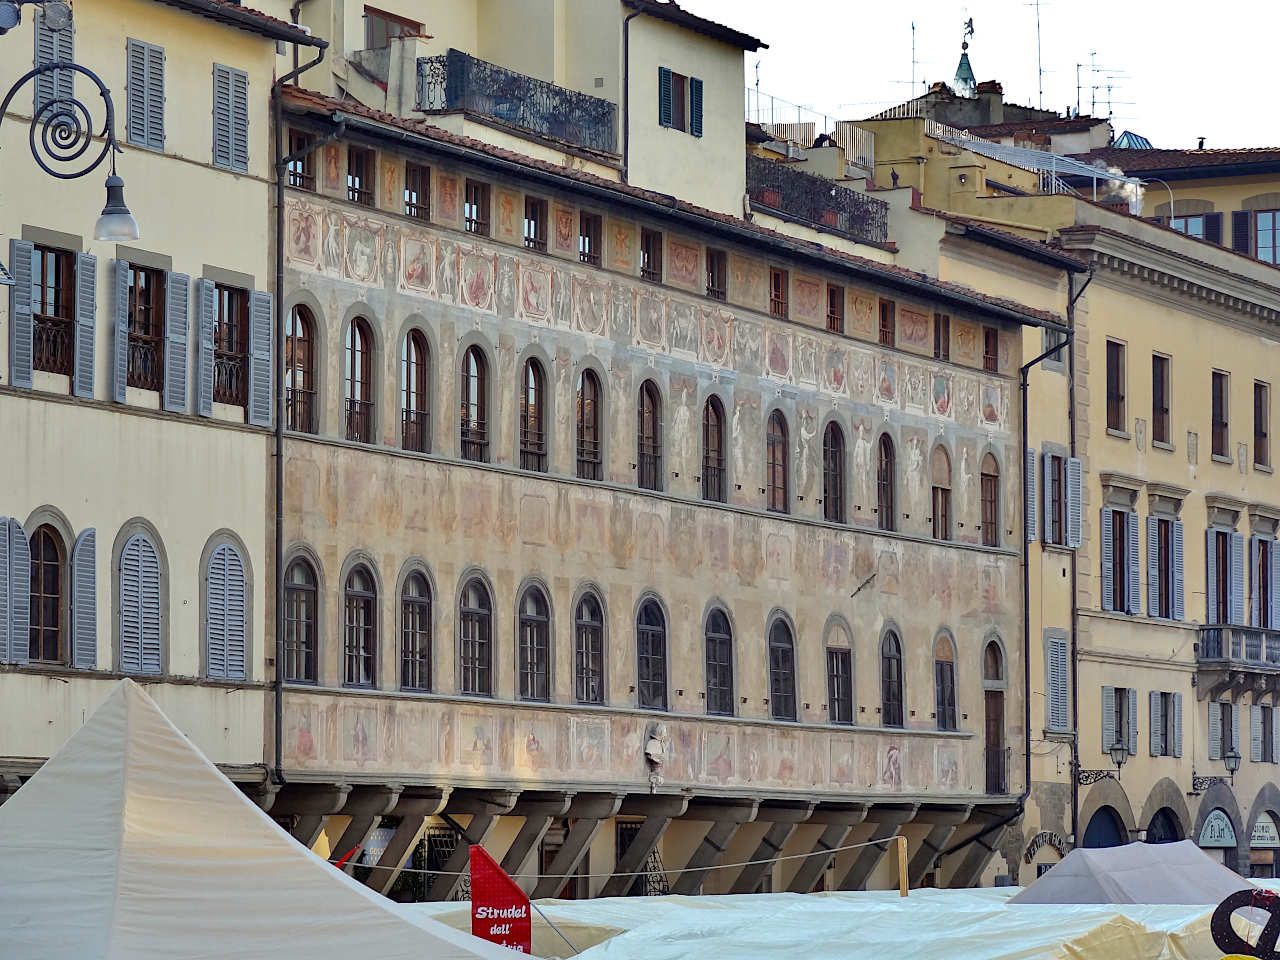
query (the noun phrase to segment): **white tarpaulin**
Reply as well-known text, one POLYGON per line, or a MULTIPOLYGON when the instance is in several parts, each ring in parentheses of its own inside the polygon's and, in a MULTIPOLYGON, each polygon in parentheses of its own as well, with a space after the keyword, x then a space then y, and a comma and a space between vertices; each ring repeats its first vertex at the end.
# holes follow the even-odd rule
POLYGON ((426 918, 410 919, 396 912, 392 903, 308 852, 237 789, 169 721, 137 684, 125 679, 81 729, 0 810, 0 956, 6 960, 488 960, 508 960, 518 955, 426 918))

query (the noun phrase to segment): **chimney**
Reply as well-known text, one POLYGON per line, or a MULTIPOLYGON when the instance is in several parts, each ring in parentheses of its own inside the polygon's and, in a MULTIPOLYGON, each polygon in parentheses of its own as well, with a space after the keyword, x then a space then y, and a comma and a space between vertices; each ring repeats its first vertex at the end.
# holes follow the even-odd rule
POLYGON ((986 117, 985 123, 992 124, 1004 122, 1003 109, 1003 93, 1001 84, 993 80, 978 83, 976 87, 976 95, 982 105, 982 110, 986 117))
POLYGON ((1198 145, 1197 149, 1202 150, 1204 149, 1205 141, 1206 137, 1198 137, 1198 145))

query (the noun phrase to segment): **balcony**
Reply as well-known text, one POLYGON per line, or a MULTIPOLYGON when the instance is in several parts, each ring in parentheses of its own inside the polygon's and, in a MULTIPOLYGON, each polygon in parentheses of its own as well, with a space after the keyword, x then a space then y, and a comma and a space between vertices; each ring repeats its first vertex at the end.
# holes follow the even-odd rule
POLYGON ((1207 625, 1199 628, 1197 663, 1201 668, 1245 668, 1280 672, 1280 631, 1268 629, 1230 625, 1207 625))
POLYGON ((417 62, 417 109, 428 114, 460 112, 494 120, 532 133, 550 137, 591 150, 611 154, 617 154, 617 108, 614 103, 506 69, 451 48, 445 55, 419 58, 417 62))
POLYGON ((882 245, 888 241, 888 203, 848 189, 824 178, 804 173, 785 164, 750 155, 747 159, 747 188, 752 204, 787 219, 800 221, 858 242, 882 245))

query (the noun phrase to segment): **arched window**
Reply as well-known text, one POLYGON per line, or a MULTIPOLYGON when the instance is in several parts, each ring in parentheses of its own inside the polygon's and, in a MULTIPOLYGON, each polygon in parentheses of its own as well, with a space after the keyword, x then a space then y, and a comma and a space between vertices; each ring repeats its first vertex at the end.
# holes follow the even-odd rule
POLYGON ((903 713, 903 672, 901 643, 896 633, 890 631, 883 637, 881 649, 882 698, 881 725, 888 727, 902 727, 904 722, 903 713))
POLYGON ((488 462, 488 442, 486 413, 487 401, 487 363, 479 347, 473 345, 465 351, 462 363, 460 388, 461 406, 461 454, 464 459, 480 462, 488 462))
POLYGON ((837 422, 831 421, 824 432, 823 445, 823 474, 824 484, 823 493, 824 517, 828 522, 841 523, 846 522, 844 491, 845 461, 845 440, 843 431, 837 422))
POLYGON ((550 623, 548 602, 542 590, 534 585, 525 590, 520 603, 519 618, 519 673, 520 695, 522 699, 545 701, 549 700, 550 652, 550 623))
POLYGON ((159 674, 162 670, 162 632, 161 567, 158 553, 152 541, 145 534, 135 534, 124 544, 120 559, 120 664, 122 673, 159 674))
POLYGON ((932 535, 935 540, 951 540, 951 470, 949 457, 942 445, 934 448, 931 460, 932 488, 932 535))
POLYGON ((285 386, 286 390, 286 422, 288 429, 310 433, 316 433, 316 398, 314 366, 314 319, 306 307, 298 305, 291 310, 286 342, 285 386))
POLYGON ((790 628, 784 620, 778 618, 771 626, 768 639, 770 695, 771 716, 777 720, 797 720, 794 644, 790 628))
POLYGON ((725 469, 724 418, 723 407, 718 397, 711 396, 704 405, 702 424, 703 453, 702 470, 702 494, 705 501, 724 502, 726 498, 725 469))
POLYGON ((243 558, 237 549, 229 543, 221 543, 210 553, 206 573, 206 618, 205 627, 206 675, 211 679, 246 680, 247 614, 247 584, 243 558))
POLYGON ((373 687, 376 681, 375 671, 377 643, 376 616, 376 586, 370 571, 362 565, 354 568, 347 577, 344 594, 344 686, 373 687))
POLYGON ((373 432, 372 336, 367 321, 360 317, 355 317, 348 327, 345 359, 346 439, 353 441, 371 443, 373 432))
POLYGON ((306 559, 295 559, 286 572, 284 597, 285 627, 283 677, 286 682, 317 683, 317 580, 314 569, 306 559))
POLYGON ((491 696, 493 692, 492 683, 492 606, 488 590, 478 578, 469 581, 462 592, 459 614, 459 628, 461 687, 463 694, 491 696))
POLYGON ((732 716, 735 712, 734 696, 732 632, 728 618, 723 610, 717 609, 711 612, 707 619, 705 639, 706 649, 706 690, 707 712, 714 715, 732 716))
POLYGON ((828 633, 826 650, 828 693, 828 714, 830 722, 837 724, 852 724, 854 719, 854 686, 852 641, 844 625, 833 624, 828 633))
POLYGON ((432 613, 430 588, 425 576, 420 572, 414 572, 405 579, 401 597, 401 684, 404 689, 425 691, 431 689, 432 613))
POLYGON ((887 433, 880 437, 878 445, 877 480, 877 516, 879 529, 889 531, 896 530, 895 493, 895 454, 892 440, 887 433))
POLYGON ((531 358, 525 362, 520 403, 520 423, 519 436, 521 469, 545 472, 547 468, 547 453, 545 423, 545 379, 542 366, 537 360, 531 358))
POLYGON ((996 546, 1000 545, 999 486, 999 467, 995 457, 988 452, 983 458, 981 465, 980 486, 982 543, 987 546, 996 546))
POLYGON ((66 664, 68 660, 64 632, 63 601, 63 587, 65 563, 65 548, 61 537, 54 527, 46 524, 37 528, 30 538, 30 619, 29 660, 33 662, 66 664))
POLYGON ((1003 654, 999 645, 994 639, 987 643, 984 651, 983 664, 983 679, 992 685, 998 686, 1004 683, 1004 662, 1003 654))
POLYGON ((638 703, 642 709, 667 710, 666 631, 665 619, 659 604, 651 599, 644 602, 639 611, 637 618, 638 703))
POLYGON ((935 690, 935 719, 939 730, 958 730, 957 723, 955 680, 955 653, 953 643, 947 635, 941 635, 935 645, 934 668, 935 690))
POLYGON ((599 380, 592 370, 584 370, 580 375, 577 392, 577 474, 580 479, 603 480, 603 459, 600 410, 601 392, 599 380))
POLYGON ((429 351, 425 335, 419 330, 411 330, 402 342, 400 380, 402 427, 402 445, 404 449, 425 453, 430 449, 429 426, 429 351))
POLYGON ((782 413, 775 410, 769 417, 767 425, 767 461, 766 465, 767 481, 767 507, 770 511, 788 513, 789 498, 788 483, 789 455, 787 426, 782 413))
POLYGON ((578 702, 586 704, 602 704, 604 700, 604 674, 603 611, 599 599, 592 593, 587 593, 581 599, 578 605, 575 618, 575 691, 578 702))
POLYGON ((642 488, 657 491, 663 488, 662 465, 661 411, 661 401, 657 386, 650 380, 646 380, 641 386, 638 401, 637 468, 638 485, 642 488))

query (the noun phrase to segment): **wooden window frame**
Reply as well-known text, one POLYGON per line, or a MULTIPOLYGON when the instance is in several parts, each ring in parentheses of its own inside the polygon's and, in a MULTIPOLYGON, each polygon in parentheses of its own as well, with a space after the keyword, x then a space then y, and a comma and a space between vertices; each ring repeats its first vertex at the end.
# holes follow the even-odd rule
POLYGON ((984 372, 999 373, 999 328, 987 325, 983 325, 982 329, 983 333, 983 368, 984 372))
POLYGON ((1152 353, 1152 442, 1167 444, 1171 442, 1170 404, 1171 370, 1171 358, 1166 354, 1152 353))
POLYGON ((789 514, 790 475, 789 452, 789 432, 785 417, 780 410, 775 410, 771 412, 766 424, 766 506, 769 512, 789 514))
POLYGON ((479 578, 473 577, 467 581, 460 596, 458 626, 459 649, 458 656, 460 682, 459 689, 464 696, 492 697, 494 693, 493 680, 493 607, 492 598, 487 586, 479 578))
POLYGON ((530 195, 526 195, 523 225, 523 240, 525 248, 545 253, 547 249, 548 223, 548 204, 545 199, 530 195))
POLYGON ((288 133, 288 156, 306 150, 288 163, 288 186, 297 189, 314 192, 316 188, 316 180, 314 159, 315 151, 310 149, 316 138, 311 132, 290 127, 288 133))
POLYGON ((708 247, 705 252, 706 280, 705 292, 707 297, 724 302, 727 298, 727 254, 724 250, 708 247))
POLYGON ((479 236, 488 237, 490 233, 491 215, 491 189, 489 183, 467 178, 464 187, 464 231, 479 236))
POLYGON ((778 617, 770 626, 768 638, 769 705, 771 718, 776 721, 795 722, 799 721, 796 660, 794 635, 786 621, 778 617))
POLYGON ((879 299, 879 318, 878 341, 881 346, 896 347, 896 305, 894 301, 885 299, 879 299))
POLYGON ((891 532, 896 531, 896 451, 891 437, 887 433, 881 435, 877 443, 877 524, 879 530, 891 532))
POLYGON ((725 417, 722 403, 717 396, 710 396, 703 405, 702 420, 702 460, 701 483, 703 501, 725 503, 727 493, 725 443, 725 417))
POLYGON ((735 703, 734 664, 732 627, 725 612, 718 608, 708 614, 704 636, 706 680, 706 713, 715 716, 735 716, 735 703))
POLYGON ((1253 390, 1254 395, 1253 460, 1254 467, 1271 467, 1269 432, 1270 416, 1270 385, 1262 381, 1254 381, 1253 390))
POLYGON ((636 627, 637 672, 637 705, 640 709, 662 711, 668 710, 668 634, 665 615, 655 599, 649 598, 642 603, 637 614, 636 627))
POLYGON ((285 624, 283 678, 286 683, 316 684, 318 680, 318 582, 314 567, 305 558, 294 558, 286 569, 284 592, 284 610, 285 624), (292 576, 294 570, 303 571, 301 580, 292 576))
POLYGON ((522 469, 545 473, 547 468, 546 391, 546 376, 542 364, 535 358, 530 357, 522 366, 522 371, 519 413, 520 417, 519 440, 520 464, 522 469))
POLYGON ((1112 510, 1109 520, 1112 528, 1112 611, 1116 613, 1125 613, 1129 610, 1128 597, 1128 518, 1131 512, 1122 510, 1112 510))
POLYGON ((662 468, 662 400, 660 392, 651 379, 642 383, 637 402, 638 423, 637 430, 637 484, 642 489, 660 491, 664 488, 662 468))
POLYGON ((949 638, 943 637, 938 640, 935 646, 934 668, 935 720, 937 729, 943 731, 958 731, 956 696, 955 661, 954 645, 949 638), (949 648, 945 656, 940 648, 945 644, 949 648))
POLYGON ((519 697, 522 701, 551 702, 551 651, 550 606, 545 593, 538 586, 528 586, 521 595, 519 609, 518 665, 519 697))
POLYGON ((344 613, 343 628, 343 686, 370 689, 377 687, 378 619, 377 583, 370 569, 359 564, 348 573, 343 586, 344 613), (352 587, 357 574, 367 578, 369 586, 365 588, 352 587))
POLYGON ((1259 210, 1254 212, 1252 229, 1255 258, 1263 262, 1274 264, 1280 264, 1280 209, 1275 210, 1259 210), (1263 244, 1264 234, 1269 235, 1269 243, 1263 244), (1270 260, 1264 256, 1264 250, 1270 250, 1270 260), (1269 226, 1263 227, 1264 217, 1268 217, 1269 226))
POLYGON ((417 37, 423 35, 424 24, 365 4, 362 16, 364 23, 365 49, 388 49, 391 40, 403 37, 417 37), (374 31, 373 21, 383 21, 388 27, 393 26, 401 28, 398 32, 392 33, 391 29, 384 29, 386 36, 382 39, 386 42, 380 42, 374 31))
POLYGON ((72 377, 74 372, 75 334, 76 258, 73 252, 34 243, 31 257, 32 369, 72 377))
POLYGON ((950 362, 950 315, 935 312, 934 317, 934 335, 933 358, 945 362, 950 362))
POLYGON ((641 231, 641 264, 640 271, 641 279, 653 283, 661 283, 663 279, 663 234, 659 231, 642 226, 641 231))
POLYGON ((1230 459, 1230 374, 1224 371, 1214 369, 1211 373, 1211 455, 1216 458, 1230 459))
POLYGON ((243 407, 247 405, 249 370, 249 311, 250 291, 215 282, 215 301, 213 398, 215 402, 243 407))
MULTIPOLYGON (((65 665, 69 663, 68 624, 69 593, 67 589, 68 551, 59 532, 51 524, 40 524, 29 539, 30 569, 28 660, 32 663, 65 665), (46 546, 52 548, 53 558, 46 558, 43 551, 46 546)), ((22 642, 15 636, 14 646, 22 642)))
POLYGON ((460 451, 463 459, 484 463, 489 461, 489 435, 487 424, 488 361, 480 347, 473 345, 464 350, 460 380, 460 451))
POLYGON ((825 427, 823 437, 823 516, 826 521, 843 524, 847 522, 844 493, 846 450, 844 432, 838 422, 832 420, 825 427))
POLYGON ((845 288, 841 285, 827 283, 827 304, 826 327, 829 332, 840 334, 845 334, 845 311, 846 305, 845 301, 846 295, 845 288))
POLYGON ((376 154, 374 150, 353 145, 348 145, 347 170, 347 198, 350 202, 369 207, 375 206, 376 168, 376 154))
POLYGON ((1050 521, 1043 533, 1045 543, 1060 546, 1067 545, 1068 505, 1067 493, 1065 486, 1067 477, 1065 457, 1055 454, 1046 454, 1047 466, 1051 476, 1051 482, 1046 480, 1047 490, 1050 500, 1047 520, 1050 521))
POLYGON ((309 433, 317 433, 316 414, 316 395, 314 373, 315 347, 315 322, 310 310, 302 305, 296 305, 291 309, 286 338, 285 387, 286 391, 286 429, 309 433))
POLYGON ((982 469, 980 473, 981 523, 982 545, 990 547, 1000 546, 999 489, 1000 477, 997 464, 997 473, 992 473, 982 469))
POLYGON ((601 215, 582 210, 579 217, 579 258, 580 262, 599 267, 602 261, 602 253, 603 219, 601 215))
POLYGON ((770 266, 770 315, 776 318, 785 319, 789 318, 789 273, 786 269, 770 266))
POLYGON ((1272 559, 1276 541, 1260 537, 1257 541, 1257 563, 1253 572, 1253 589, 1257 598, 1258 618, 1257 627, 1264 629, 1275 629, 1277 616, 1280 611, 1272 609, 1271 600, 1272 587, 1271 580, 1272 559))
POLYGON ((891 728, 903 728, 905 724, 905 713, 903 675, 903 651, 900 638, 896 632, 888 631, 882 639, 880 646, 881 682, 881 709, 880 726, 891 728))
POLYGON ((402 449, 427 453, 430 449, 430 351, 425 335, 419 329, 411 329, 403 339, 401 348, 400 369, 401 443, 402 449))
POLYGON ((1173 619, 1174 605, 1173 520, 1165 517, 1156 517, 1156 559, 1158 596, 1154 615, 1162 619, 1173 619))
POLYGON ((828 647, 826 651, 828 690, 828 718, 830 723, 838 725, 852 725, 854 721, 854 704, 852 650, 845 647, 828 647))
POLYGON ((604 618, 603 605, 593 592, 587 592, 579 599, 575 612, 575 684, 576 702, 583 704, 603 705, 605 701, 604 634, 604 618), (594 603, 595 610, 594 615, 588 605, 594 603))
POLYGON ((1221 530, 1214 530, 1215 544, 1215 568, 1212 572, 1216 582, 1216 610, 1214 611, 1216 624, 1231 624, 1231 618, 1231 531, 1221 530))
POLYGON ((1126 383, 1126 361, 1127 349, 1125 344, 1119 341, 1107 339, 1106 344, 1106 373, 1107 430, 1127 434, 1126 383))
POLYGON ((164 361, 166 330, 165 271, 129 263, 130 274, 128 288, 128 335, 127 386, 162 392, 164 385, 164 361), (150 322, 147 333, 142 333, 139 328, 144 309, 150 322), (147 303, 143 305, 141 293, 145 289, 147 293, 147 303))
POLYGON ((429 166, 406 160, 405 167, 404 192, 404 214, 411 218, 426 221, 430 220, 431 170, 429 166))
POLYGON ((577 476, 582 479, 599 481, 603 479, 603 442, 601 428, 601 387, 599 378, 593 370, 585 369, 580 373, 577 393, 576 436, 577 476))
POLYGON ((413 571, 406 579, 400 595, 401 617, 400 659, 401 663, 401 689, 427 692, 432 689, 432 601, 430 585, 425 575, 420 571, 413 571), (418 592, 410 592, 415 586, 418 592))
POLYGON ((346 440, 363 443, 373 443, 373 341, 371 327, 363 317, 354 317, 349 324, 344 348, 345 418, 346 440))

